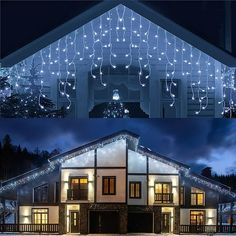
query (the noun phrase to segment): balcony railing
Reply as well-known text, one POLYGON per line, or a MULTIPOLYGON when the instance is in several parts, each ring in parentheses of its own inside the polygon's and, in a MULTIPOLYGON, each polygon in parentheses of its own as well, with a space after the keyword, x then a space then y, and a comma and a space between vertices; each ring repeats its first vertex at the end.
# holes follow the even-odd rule
POLYGON ((236 231, 236 225, 231 225, 233 226, 227 225, 218 226, 216 225, 180 225, 180 233, 235 233, 236 231))
POLYGON ((37 232, 54 233, 58 233, 58 224, 0 224, 0 232, 37 232))
POLYGON ((88 200, 88 190, 86 189, 80 190, 82 189, 68 189, 67 192, 67 200, 88 200))
POLYGON ((155 193, 155 203, 173 203, 173 193, 155 193))

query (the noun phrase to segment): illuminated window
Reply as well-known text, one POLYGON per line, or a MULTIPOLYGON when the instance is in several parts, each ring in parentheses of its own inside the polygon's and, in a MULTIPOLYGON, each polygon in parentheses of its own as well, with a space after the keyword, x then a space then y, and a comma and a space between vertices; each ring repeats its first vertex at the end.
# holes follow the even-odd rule
POLYGON ((173 202, 173 195, 171 189, 171 183, 155 183, 154 192, 155 190, 155 201, 159 203, 168 203, 173 202))
POLYGON ((42 208, 33 208, 32 211, 32 223, 35 224, 48 224, 48 209, 42 208))
POLYGON ((141 198, 141 182, 130 182, 129 185, 129 197, 132 198, 141 198))
POLYGON ((205 195, 204 191, 201 190, 197 188, 192 187, 191 190, 191 205, 196 206, 204 206, 205 204, 205 195))
POLYGON ((116 177, 114 176, 103 176, 103 182, 102 187, 103 191, 103 195, 115 195, 116 193, 116 177))
POLYGON ((44 203, 48 202, 48 184, 44 184, 44 185, 39 186, 35 188, 34 189, 34 202, 37 203, 44 203))
POLYGON ((205 211, 190 211, 190 225, 204 225, 205 223, 205 211))
POLYGON ((185 200, 185 190, 184 186, 181 186, 180 189, 180 205, 182 205, 183 207, 185 200))

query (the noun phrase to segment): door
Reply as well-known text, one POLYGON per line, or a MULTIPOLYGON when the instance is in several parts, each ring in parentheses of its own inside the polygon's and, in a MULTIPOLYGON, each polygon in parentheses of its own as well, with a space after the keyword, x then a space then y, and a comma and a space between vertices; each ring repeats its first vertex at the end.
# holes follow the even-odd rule
POLYGON ((119 233, 119 212, 115 211, 90 211, 90 219, 89 223, 90 233, 119 233))
POLYGON ((195 211, 190 211, 190 232, 196 233, 200 233, 204 232, 205 213, 204 211, 197 210, 195 211))
POLYGON ((80 231, 80 225, 79 216, 79 212, 77 211, 70 211, 70 232, 73 233, 79 233, 80 231))
POLYGON ((162 217, 161 228, 162 229, 161 232, 164 233, 169 233, 170 231, 170 213, 162 213, 162 217))
POLYGON ((128 232, 131 233, 152 233, 153 231, 153 215, 152 213, 138 212, 129 212, 128 215, 128 232))

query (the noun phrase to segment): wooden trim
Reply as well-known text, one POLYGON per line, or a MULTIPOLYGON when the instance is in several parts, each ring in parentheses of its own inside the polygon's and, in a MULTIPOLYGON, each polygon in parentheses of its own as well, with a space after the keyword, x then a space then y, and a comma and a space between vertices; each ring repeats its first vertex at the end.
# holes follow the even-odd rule
POLYGON ((94 203, 98 202, 97 201, 97 147, 94 151, 94 203))
POLYGON ((149 205, 149 158, 150 157, 146 156, 146 188, 147 188, 146 192, 147 190, 146 195, 147 199, 146 202, 147 200, 146 204, 149 205))
POLYGON ((128 180, 129 182, 128 177, 128 147, 127 138, 126 140, 126 178, 125 176, 126 180, 125 193, 126 205, 128 202, 128 180))
POLYGON ((116 176, 102 176, 102 195, 116 195, 116 176), (114 193, 110 193, 110 179, 114 179, 114 193), (104 190, 104 180, 107 179, 108 179, 108 193, 105 193, 104 190))
MULTIPOLYGON (((124 166, 113 166, 115 167, 111 166, 113 167, 103 166, 96 166, 96 169, 126 169, 126 167, 124 166)), ((95 169, 95 167, 71 167, 67 168, 65 167, 60 168, 64 170, 67 169, 67 170, 74 169, 79 169, 77 170, 82 169, 95 169)))
POLYGON ((129 184, 129 198, 134 199, 141 199, 142 197, 142 182, 140 181, 130 181, 129 184), (134 196, 136 192, 136 184, 140 185, 139 186, 139 197, 136 196, 132 197, 131 194, 131 185, 134 184, 134 196))

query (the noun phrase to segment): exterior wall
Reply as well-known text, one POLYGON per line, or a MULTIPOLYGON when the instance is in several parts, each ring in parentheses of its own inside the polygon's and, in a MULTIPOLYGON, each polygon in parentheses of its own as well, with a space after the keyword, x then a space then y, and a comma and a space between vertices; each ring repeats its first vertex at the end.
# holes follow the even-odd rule
POLYGON ((216 225, 217 223, 217 209, 213 209, 197 208, 199 209, 193 208, 189 208, 191 209, 180 209, 180 224, 183 225, 189 225, 190 223, 190 211, 193 210, 204 210, 205 212, 205 224, 208 225, 216 225))
POLYGON ((67 189, 69 189, 69 177, 74 176, 87 176, 88 178, 89 183, 88 184, 88 201, 94 202, 94 169, 61 169, 61 202, 66 202, 67 200, 67 189))
POLYGON ((176 175, 165 175, 167 176, 161 175, 149 175, 149 190, 148 194, 149 198, 148 203, 149 205, 153 205, 154 203, 154 186, 155 182, 169 182, 172 184, 173 202, 174 205, 178 205, 179 203, 179 187, 178 181, 179 177, 176 175))
POLYGON ((57 206, 49 206, 47 205, 43 206, 39 205, 41 206, 19 206, 19 223, 22 224, 31 224, 32 222, 32 216, 31 214, 32 208, 48 208, 49 217, 48 219, 48 223, 51 224, 58 224, 59 222, 59 207, 57 206))
POLYGON ((94 165, 95 155, 94 150, 85 153, 81 155, 79 155, 73 158, 69 159, 62 163, 61 167, 63 168, 78 167, 94 167, 94 165))
POLYGON ((155 160, 151 158, 149 158, 149 171, 150 175, 152 173, 156 174, 154 173, 163 174, 161 173, 170 174, 178 174, 178 170, 175 168, 169 165, 163 163, 159 161, 155 160))
POLYGON ((113 203, 118 202, 125 202, 126 200, 126 169, 98 169, 97 172, 97 202, 111 202, 113 203), (116 176, 116 195, 102 195, 102 176, 116 176))
POLYGON ((119 140, 113 143, 108 144, 101 148, 98 148, 97 151, 97 166, 100 167, 125 167, 126 165, 126 140, 122 140, 124 139, 120 140, 119 140))
POLYGON ((128 205, 146 205, 147 203, 147 179, 146 175, 129 175, 128 178, 127 195, 128 193, 128 205), (141 198, 139 199, 135 199, 129 198, 129 182, 131 181, 140 181, 141 183, 141 198))
POLYGON ((147 157, 140 154, 136 152, 129 149, 128 152, 128 173, 146 173, 147 171, 147 157))

